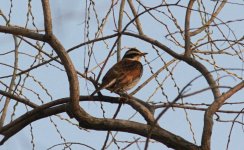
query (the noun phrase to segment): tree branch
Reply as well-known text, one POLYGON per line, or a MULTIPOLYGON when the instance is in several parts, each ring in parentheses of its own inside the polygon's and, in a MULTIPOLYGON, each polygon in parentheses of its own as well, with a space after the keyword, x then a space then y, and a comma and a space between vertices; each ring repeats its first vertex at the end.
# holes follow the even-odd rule
POLYGON ((64 66, 66 73, 68 77, 70 90, 70 97, 71 101, 70 101, 72 113, 75 115, 76 119, 80 118, 81 117, 86 114, 85 111, 80 108, 79 103, 79 83, 77 74, 74 66, 68 54, 65 50, 61 43, 59 41, 52 33, 51 12, 49 4, 49 0, 42 0, 44 16, 44 20, 46 35, 46 39, 50 46, 54 49, 61 61, 64 66))
POLYGON ((32 102, 20 97, 14 95, 8 92, 7 92, 0 90, 0 94, 9 98, 16 100, 16 101, 24 104, 31 107, 32 108, 36 108, 38 105, 34 103, 32 103, 32 102))
POLYGON ((190 0, 187 8, 185 19, 185 54, 183 54, 187 57, 189 57, 191 54, 191 46, 190 33, 189 35, 190 29, 190 24, 191 12, 193 5, 195 1, 196 0, 190 0))
POLYGON ((213 116, 219 109, 224 103, 224 102, 234 94, 240 90, 244 87, 244 81, 241 82, 227 92, 222 95, 213 102, 209 107, 205 113, 204 118, 204 125, 202 137, 202 149, 210 149, 211 138, 213 125, 213 116))
MULTIPOLYGON (((14 93, 15 89, 16 91, 15 85, 15 81, 17 76, 16 73, 17 75, 18 66, 19 60, 18 62, 19 58, 19 44, 17 39, 16 36, 13 35, 14 44, 15 46, 14 64, 13 68, 14 67, 11 80, 8 90, 8 93, 14 93)), ((10 100, 10 99, 8 96, 5 101, 4 108, 3 106, 2 114, 0 120, 0 127, 2 127, 5 121, 7 113, 10 100)), ((8 21, 6 20, 5 20, 6 22, 8 21)))
MULTIPOLYGON (((114 131, 118 131, 132 133, 147 137, 148 133, 149 133, 150 125, 146 125, 139 123, 131 121, 116 119, 110 120, 112 119, 101 119, 88 116, 89 119, 83 120, 79 122, 80 126, 85 128, 98 130, 105 131, 109 130, 114 131)), ((151 133, 151 138, 164 144, 169 147, 174 149, 185 150, 195 150, 199 149, 199 147, 193 144, 178 136, 174 135, 174 134, 163 129, 159 127, 154 127, 154 128, 151 133)))
POLYGON ((137 29, 139 33, 139 35, 144 35, 142 28, 142 26, 138 17, 137 19, 136 16, 138 15, 135 8, 132 0, 128 0, 129 5, 133 14, 136 19, 135 20, 137 29))
POLYGON ((41 34, 34 32, 31 30, 25 28, 19 27, 8 26, 4 26, 0 25, 0 32, 7 33, 14 35, 19 35, 27 37, 32 39, 41 41, 45 41, 44 35, 42 34, 41 34))
MULTIPOLYGON (((39 106, 23 115, 17 119, 0 129, 0 134, 4 135, 4 139, 0 143, 0 144, 4 144, 4 142, 14 135, 26 126, 33 122, 42 118, 45 118, 49 116, 64 112, 68 111, 70 99, 68 98, 64 98, 62 99, 56 100, 43 105, 39 106)), ((85 128, 96 130, 104 130, 119 131, 137 134, 141 135, 145 137, 147 136, 148 129, 149 125, 144 124, 131 121, 112 119, 103 119, 97 118, 87 115, 85 121, 79 121, 80 125, 85 128)), ((155 127, 155 128, 152 132, 152 138, 170 147, 175 148, 179 148, 183 146, 183 149, 189 146, 189 147, 193 149, 197 149, 197 146, 187 141, 182 138, 175 135, 159 127, 155 127)), ((80 99, 81 101, 102 101, 113 103, 120 103, 119 97, 103 97, 102 99, 99 97, 95 97, 91 100, 89 96, 81 96, 80 99)), ((134 109, 138 110, 137 105, 133 105, 132 101, 140 102, 137 100, 128 100, 128 104, 130 104, 134 109)))
POLYGON ((44 21, 45 33, 47 36, 52 35, 52 22, 51 11, 50 7, 49 0, 42 0, 42 5, 43 11, 44 21))
MULTIPOLYGON (((125 0, 121 0, 120 8, 119 12, 118 27, 118 34, 119 32, 119 35, 122 30, 123 17, 125 2, 125 0)), ((121 35, 118 40, 117 47, 117 62, 120 61, 121 57, 121 35)))
POLYGON ((24 119, 24 121, 20 122, 12 127, 7 128, 8 126, 6 127, 5 125, 4 127, 0 129, 0 134, 4 136, 5 137, 1 140, 0 145, 2 145, 11 137, 17 133, 26 126, 35 121, 42 118, 45 118, 52 115, 58 114, 66 111, 66 105, 61 105, 59 106, 45 110, 41 111, 41 113, 36 113, 33 115, 24 119))
MULTIPOLYGON (((137 134, 146 137, 150 126, 135 122, 118 119, 105 119, 95 118, 91 116, 86 116, 90 119, 86 119, 85 123, 84 121, 79 122, 81 127, 87 128, 90 129, 106 131, 108 130, 115 131, 119 131, 137 134)), ((156 126, 152 132, 152 139, 154 139, 168 146, 169 147, 177 149, 182 149, 195 150, 199 147, 195 145, 178 136, 174 135, 174 134, 156 126)), ((14 127, 7 130, 3 131, 0 128, 0 133, 5 136, 4 137, 3 139, 0 143, 1 145, 12 136, 18 132, 23 128, 32 122, 33 122, 42 118, 46 118, 46 117, 60 113, 65 112, 68 104, 63 104, 65 105, 60 105, 55 107, 46 109, 27 118, 26 118, 24 122, 21 122, 14 127)))

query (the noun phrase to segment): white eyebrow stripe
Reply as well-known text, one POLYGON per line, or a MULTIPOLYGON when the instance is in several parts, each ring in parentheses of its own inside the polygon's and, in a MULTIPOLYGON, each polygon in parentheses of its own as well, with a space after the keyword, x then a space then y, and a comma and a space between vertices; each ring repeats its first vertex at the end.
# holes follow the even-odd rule
POLYGON ((126 53, 126 55, 137 54, 141 54, 141 52, 137 51, 130 51, 126 53))

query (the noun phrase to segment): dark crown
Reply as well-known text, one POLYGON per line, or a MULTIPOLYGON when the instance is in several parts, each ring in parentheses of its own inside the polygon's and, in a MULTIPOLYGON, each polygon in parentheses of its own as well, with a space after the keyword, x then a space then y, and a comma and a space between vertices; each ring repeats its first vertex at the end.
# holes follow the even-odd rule
POLYGON ((141 54, 143 53, 138 50, 134 48, 133 48, 129 50, 124 54, 123 59, 126 58, 133 58, 137 56, 143 56, 141 54))

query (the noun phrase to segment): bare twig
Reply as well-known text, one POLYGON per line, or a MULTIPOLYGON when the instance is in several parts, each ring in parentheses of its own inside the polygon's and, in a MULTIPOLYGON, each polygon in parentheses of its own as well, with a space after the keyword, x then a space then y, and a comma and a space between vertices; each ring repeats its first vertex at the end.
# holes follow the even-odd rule
POLYGON ((189 33, 191 37, 192 36, 196 35, 200 33, 204 30, 211 24, 221 11, 227 1, 228 0, 223 0, 222 2, 216 11, 217 12, 214 12, 211 16, 211 17, 207 22, 206 24, 205 24, 201 27, 197 29, 196 30, 189 33))

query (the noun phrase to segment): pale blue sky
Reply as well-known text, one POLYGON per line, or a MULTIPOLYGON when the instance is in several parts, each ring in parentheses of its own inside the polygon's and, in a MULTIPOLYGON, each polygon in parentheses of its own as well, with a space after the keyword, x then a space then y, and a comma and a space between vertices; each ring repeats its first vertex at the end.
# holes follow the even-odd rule
MULTIPOLYGON (((55 34, 62 43, 65 48, 68 49, 80 43, 84 42, 84 35, 85 1, 76 0, 70 1, 59 1, 51 1, 53 24, 53 29, 55 34)), ((35 76, 48 90, 54 100, 60 98, 69 96, 68 82, 65 73, 49 65, 31 71, 31 75, 35 76)), ((64 121, 62 121, 56 117, 51 117, 62 134, 68 142, 78 142, 87 144, 99 150, 104 141, 106 132, 88 131, 90 132, 82 131, 64 121)), ((34 136, 35 148, 38 150, 46 149, 56 144, 64 142, 48 118, 32 122, 34 136)), ((194 142, 189 128, 189 124, 186 120, 184 109, 176 109, 175 111, 170 110, 164 115, 160 121, 161 126, 165 129, 182 137, 191 142, 194 142)), ((144 15, 141 20, 143 28, 145 34, 163 43, 177 52, 182 53, 183 49, 175 46, 164 37, 166 33, 165 28, 155 21, 148 15, 144 15)), ((30 126, 27 126, 3 145, 0 150, 21 150, 32 149, 30 130, 30 126)), ((231 123, 223 123, 215 122, 213 130, 212 141, 212 150, 226 149, 227 138, 230 130, 231 123)), ((180 62, 174 70, 174 79, 180 88, 184 87, 191 79, 199 75, 198 71, 184 63, 180 62)), ((26 21, 27 5, 27 1, 13 1, 13 6, 11 16, 11 24, 23 26, 26 21)), ((122 41, 122 47, 136 47, 141 50, 148 53, 147 60, 152 60, 157 56, 151 45, 140 40, 131 37, 123 36, 122 41)), ((188 117, 191 121, 197 144, 200 145, 203 125, 203 112, 187 110, 188 117)), ((223 21, 244 19, 243 6, 227 4, 219 16, 223 21)), ((241 124, 235 124, 231 137, 230 150, 241 150, 244 146, 244 136, 241 124)), ((106 49, 106 45, 102 42, 96 43, 94 46, 95 59, 99 62, 105 58, 115 39, 116 38, 107 41, 109 49, 106 49)), ((84 73, 84 53, 85 47, 81 47, 70 54, 77 70, 84 73)), ((34 16, 35 25, 40 29, 43 29, 43 21, 42 10, 40 1, 32 1, 32 12, 34 16)), ((229 57, 224 58, 215 56, 218 64, 227 68, 243 68, 243 64, 240 60, 229 57)), ((193 103, 205 103, 212 102, 213 96, 209 90, 196 96, 185 99, 186 102, 193 103)), ((11 35, 0 34, 0 53, 12 50, 14 46, 11 35)), ((156 81, 152 81, 148 85, 135 95, 137 98, 147 100, 153 92, 157 85, 156 81)), ((51 99, 39 85, 34 83, 32 79, 28 79, 26 86, 40 94, 41 99, 48 103, 51 99)), ((102 117, 102 113, 99 103, 80 103, 85 110, 97 117, 102 117)), ((173 100, 177 95, 177 88, 174 87, 173 81, 169 78, 163 85, 164 91, 168 96, 169 100, 173 100)), ((110 3, 106 2, 96 1, 96 8, 100 21, 106 13, 110 3)), ((238 38, 244 36, 244 21, 229 24, 238 38)), ((179 24, 183 29, 184 23, 185 9, 176 7, 171 10, 175 15, 179 24)), ((88 87, 90 93, 94 90, 93 85, 80 78, 80 91, 81 95, 86 95, 88 87)), ((135 112, 129 106, 124 104, 118 118, 128 119, 135 112)), ((206 81, 201 77, 192 84, 190 92, 207 87, 206 81)), ((113 34, 115 29, 112 16, 110 16, 104 31, 104 36, 113 34)), ((20 56, 19 63, 20 68, 24 70, 29 67, 33 60, 25 56, 20 56)), ((90 23, 90 39, 94 39, 94 33, 97 29, 96 20, 92 12, 90 23)), ((8 15, 10 7, 10 1, 2 0, 0 3, 0 8, 5 15, 8 15)), ((111 117, 118 106, 116 105, 105 104, 106 117, 111 117)), ((131 140, 140 136, 124 133, 119 133, 116 139, 125 140, 131 140)), ((160 90, 151 98, 155 102, 164 102, 167 101, 160 90)), ((36 50, 25 44, 20 45, 20 51, 32 54, 36 54, 36 50)), ((193 13, 191 27, 200 27, 199 15, 193 13)), ((241 80, 236 80, 226 77, 223 85, 234 86, 241 80)), ((34 102, 41 104, 36 95, 25 89, 25 94, 34 102)), ((144 66, 144 74, 139 84, 143 83, 151 74, 148 66, 144 66)), ((13 55, 8 55, 0 58, 0 62, 4 62, 9 64, 13 64, 13 55)), ((0 65, 0 76, 11 74, 11 69, 0 65)), ((149 145, 149 149, 167 149, 167 147, 159 143, 153 143, 149 145)), ((232 101, 243 101, 243 90, 231 98, 232 101)), ((164 64, 158 59, 150 64, 154 67, 154 72, 164 64)), ((17 108, 17 116, 26 112, 25 107, 20 103, 17 108)), ((109 61, 105 69, 106 72, 116 61, 116 56, 113 56, 109 61)), ((168 25, 173 23, 164 16, 157 14, 156 16, 168 25)), ((222 107, 230 110, 240 111, 244 106, 234 106, 222 107)), ((231 115, 221 114, 222 119, 233 119, 236 115, 231 115)), ((159 76, 161 82, 168 73, 165 69, 159 76)), ((164 60, 168 61, 173 58, 161 51, 164 60)), ((141 116, 137 115, 133 120, 145 122, 141 116)), ((217 38, 222 37, 218 32, 214 31, 213 37, 217 38)), ((51 52, 50 48, 47 44, 43 47, 46 52, 51 52)), ((115 95, 103 89, 102 94, 115 95)), ((96 65, 95 61, 92 57, 91 64, 91 68, 96 65)), ((233 71, 243 78, 243 72, 237 71, 233 71)), ((87 149, 84 147, 78 146, 74 146, 73 149, 87 149)), ((179 42, 184 45, 182 38, 178 35, 179 42)), ((34 29, 32 25, 30 16, 29 28, 34 29)), ((129 30, 135 32, 134 26, 130 26, 129 30)), ((4 26, 4 21, 0 17, 0 24, 4 26)), ((168 26, 172 31, 177 29, 173 26, 168 26)), ((194 42, 200 37, 196 36, 191 40, 194 42)), ((209 2, 211 10, 215 3, 209 2)), ((227 33, 229 32, 227 28, 223 27, 223 31, 227 33)), ((128 18, 124 15, 125 19, 124 24, 127 24, 128 18)), ((108 149, 117 149, 115 144, 108 149)), ((205 63, 209 70, 214 68, 205 63)), ((233 39, 233 35, 230 33, 228 38, 233 39)), ((98 74, 99 70, 97 68, 93 73, 98 74)), ((136 149, 136 145, 130 147, 130 149, 136 149)), ((58 63, 52 63, 54 64, 62 68, 58 63)), ((58 150, 64 147, 58 147, 54 150, 58 150)), ((128 4, 125 9, 129 12, 128 4)), ((0 106, 2 107, 4 101, 1 101, 0 106)), ((65 114, 61 114, 66 118, 69 117, 65 114)), ((118 15, 118 8, 114 13, 118 15)), ((166 11, 166 8, 162 8, 161 11, 166 11)), ((227 43, 222 43, 223 48, 227 43)), ((10 79, 5 79, 6 84, 10 79)), ((210 47, 202 47, 206 50, 210 47)), ((2 86, 0 83, 0 88, 2 91, 2 86)), ((126 145, 121 144, 121 148, 126 145)), ((140 144, 142 149, 144 144, 140 144)), ((242 116, 238 118, 241 121, 242 116)), ((77 123, 73 119, 72 122, 77 123)), ((11 113, 12 109, 8 112, 11 113)), ((172 69, 172 66, 168 68, 172 69)), ((243 1, 238 2, 243 3, 243 1)))

